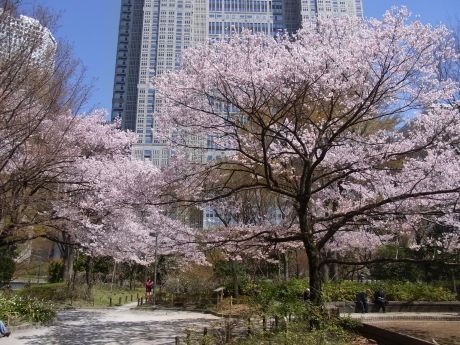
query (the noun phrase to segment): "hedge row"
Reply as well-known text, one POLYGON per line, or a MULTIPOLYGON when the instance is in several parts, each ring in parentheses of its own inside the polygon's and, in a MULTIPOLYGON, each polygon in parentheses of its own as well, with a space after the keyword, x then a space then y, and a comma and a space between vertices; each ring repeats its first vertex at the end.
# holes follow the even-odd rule
POLYGON ((324 287, 324 298, 326 302, 335 301, 354 301, 358 292, 368 289, 372 292, 382 288, 386 295, 388 300, 399 301, 452 301, 456 300, 456 295, 447 289, 442 287, 424 283, 418 283, 394 281, 370 282, 363 283, 350 281, 340 281, 334 282, 326 283, 324 287))
MULTIPOLYGON (((332 281, 324 284, 323 289, 323 298, 325 302, 340 301, 354 301, 358 292, 369 289, 372 293, 379 289, 383 289, 386 295, 388 300, 399 301, 455 301, 457 296, 449 290, 443 287, 424 283, 420 283, 393 281, 368 282, 364 283, 353 281, 332 281)), ((291 281, 282 283, 270 281, 253 282, 244 287, 244 293, 250 295, 258 294, 260 299, 282 301, 293 301, 298 298, 302 298, 303 291, 309 286, 306 279, 292 279, 291 281)))

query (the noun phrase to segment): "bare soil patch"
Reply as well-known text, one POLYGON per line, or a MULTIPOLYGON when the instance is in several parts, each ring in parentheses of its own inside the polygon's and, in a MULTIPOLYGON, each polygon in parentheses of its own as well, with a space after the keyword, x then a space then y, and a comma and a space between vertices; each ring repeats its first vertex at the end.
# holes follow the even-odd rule
POLYGON ((386 321, 372 322, 373 325, 379 327, 400 333, 406 334, 414 337, 432 342, 434 341, 441 345, 460 345, 460 321, 416 321, 400 320, 398 321, 386 321))

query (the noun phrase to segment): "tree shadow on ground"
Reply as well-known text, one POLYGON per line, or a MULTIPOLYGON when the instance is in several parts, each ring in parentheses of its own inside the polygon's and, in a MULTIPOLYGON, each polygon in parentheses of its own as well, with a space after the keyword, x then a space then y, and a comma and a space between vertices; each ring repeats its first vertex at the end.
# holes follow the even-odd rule
POLYGON ((73 345, 78 344, 82 345, 103 344, 148 344, 159 345, 174 344, 176 335, 184 335, 185 328, 190 327, 198 329, 210 324, 211 320, 205 319, 181 320, 155 321, 134 322, 114 321, 107 322, 98 320, 99 313, 95 312, 76 312, 68 313, 59 316, 54 325, 46 334, 38 336, 23 336, 19 338, 32 345, 73 345))

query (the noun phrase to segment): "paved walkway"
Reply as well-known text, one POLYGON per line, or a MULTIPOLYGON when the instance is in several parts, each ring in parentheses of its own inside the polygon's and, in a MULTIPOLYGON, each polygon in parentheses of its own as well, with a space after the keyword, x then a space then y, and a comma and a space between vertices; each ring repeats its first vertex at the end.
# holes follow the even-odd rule
POLYGON ((401 320, 422 320, 445 321, 460 321, 460 314, 455 312, 433 313, 411 312, 389 312, 387 313, 365 313, 367 314, 359 313, 342 313, 339 315, 343 317, 347 316, 359 320, 363 322, 378 321, 401 320))
POLYGON ((112 309, 77 310, 60 312, 53 326, 32 328, 14 331, 9 338, 0 338, 0 344, 17 345, 27 344, 36 345, 71 345, 114 344, 159 345, 174 344, 175 335, 183 336, 185 329, 189 327, 201 329, 218 318, 212 315, 190 312, 157 310, 153 311, 129 309, 137 304, 132 304, 112 309))

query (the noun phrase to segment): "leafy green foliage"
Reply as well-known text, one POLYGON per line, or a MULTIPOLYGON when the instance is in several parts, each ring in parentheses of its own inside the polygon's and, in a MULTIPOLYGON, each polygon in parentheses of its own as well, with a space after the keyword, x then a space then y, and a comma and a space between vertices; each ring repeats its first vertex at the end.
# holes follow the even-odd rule
POLYGON ((378 257, 391 259, 397 257, 423 261, 427 259, 434 259, 437 261, 431 262, 421 262, 417 264, 406 262, 398 262, 376 263, 369 266, 372 277, 378 280, 397 280, 414 282, 419 281, 429 282, 445 280, 452 280, 452 278, 460 276, 460 266, 452 267, 445 263, 451 262, 457 262, 459 252, 450 252, 445 249, 442 244, 442 238, 447 234, 454 232, 455 228, 438 224, 430 228, 426 229, 426 235, 431 239, 428 243, 424 243, 420 248, 414 249, 403 246, 387 245, 380 248, 378 252, 378 257))
POLYGON ((288 282, 275 282, 267 280, 254 284, 249 284, 244 287, 244 292, 252 297, 252 303, 262 314, 269 315, 283 316, 291 314, 301 316, 305 314, 305 304, 303 300, 303 292, 307 286, 306 280, 294 279, 288 282))
POLYGON ((27 321, 44 323, 50 321, 55 317, 56 313, 55 307, 47 301, 42 301, 35 299, 18 296, 10 297, 0 296, 0 319, 7 320, 10 318, 22 319, 27 321))
MULTIPOLYGON (((112 267, 113 263, 113 258, 106 256, 102 257, 96 257, 92 258, 93 262, 92 273, 101 273, 105 275, 109 273, 112 267)), ((83 253, 79 253, 74 263, 74 269, 79 272, 83 272, 89 270, 90 261, 91 257, 83 253)))
POLYGON ((49 263, 48 268, 48 273, 49 277, 48 279, 50 283, 58 283, 63 281, 64 269, 64 263, 60 260, 54 260, 49 263))
POLYGON ((235 289, 235 279, 237 280, 239 289, 240 291, 242 286, 250 282, 250 278, 243 263, 234 261, 228 261, 222 260, 215 263, 214 268, 214 273, 216 277, 220 280, 220 285, 223 285, 225 287, 225 291, 233 293, 235 289))
POLYGON ((8 283, 11 279, 14 273, 16 265, 14 259, 16 256, 16 247, 7 245, 2 245, 0 248, 0 286, 8 283))
POLYGON ((236 345, 265 345, 274 344, 297 345, 309 345, 326 344, 343 345, 350 344, 353 337, 353 334, 334 323, 324 324, 324 327, 312 330, 309 329, 308 323, 302 322, 291 322, 285 330, 278 332, 269 332, 257 333, 246 339, 238 341, 236 345))
POLYGON ((372 291, 383 289, 386 295, 388 300, 403 301, 452 301, 456 299, 456 295, 444 288, 430 284, 396 281, 374 282, 364 283, 349 281, 339 281, 337 282, 329 282, 324 285, 323 293, 325 302, 338 301, 354 301, 358 292, 368 289, 372 291))
MULTIPOLYGON (((444 287, 431 284, 395 281, 368 282, 364 283, 352 281, 331 281, 324 284, 323 289, 323 297, 325 302, 342 301, 354 301, 357 293, 368 289, 373 292, 382 288, 386 295, 388 300, 403 301, 452 301, 456 300, 456 295, 444 287)), ((302 296, 303 292, 308 286, 307 280, 293 279, 288 282, 275 282, 267 280, 258 282, 253 282, 246 284, 243 288, 243 292, 252 297, 253 302, 263 314, 278 315, 298 314, 301 311, 305 310, 302 296)))
POLYGON ((70 297, 68 288, 65 283, 52 283, 48 284, 32 285, 24 288, 18 291, 18 296, 26 298, 30 298, 47 301, 63 302, 70 297))
MULTIPOLYGON (((401 280, 414 282, 422 280, 424 276, 423 271, 421 266, 411 263, 397 262, 391 263, 379 263, 370 265, 371 276, 378 280, 401 280)), ((416 253, 408 248, 398 248, 393 245, 389 245, 387 246, 382 246, 378 251, 378 256, 384 258, 395 258, 395 256, 416 259, 416 253)))

